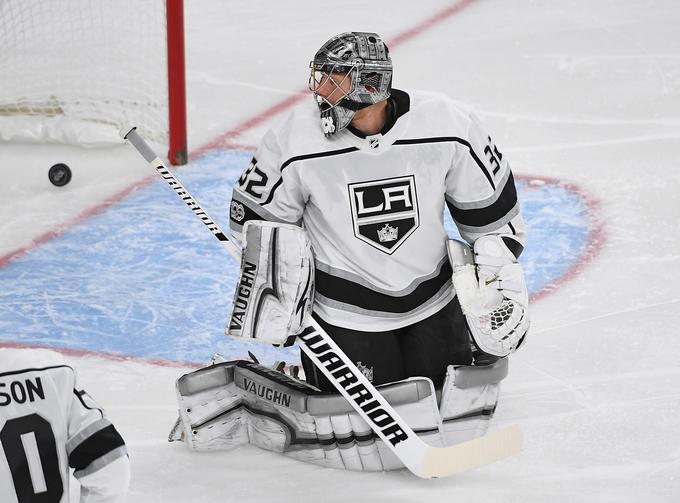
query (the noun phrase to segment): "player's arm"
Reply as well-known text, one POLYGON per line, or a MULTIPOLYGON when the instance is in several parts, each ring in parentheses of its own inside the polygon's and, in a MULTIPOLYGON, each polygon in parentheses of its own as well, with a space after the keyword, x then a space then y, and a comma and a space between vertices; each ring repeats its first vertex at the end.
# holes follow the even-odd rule
POLYGON ((299 225, 301 221, 305 200, 298 175, 292 161, 284 158, 275 131, 269 131, 264 137, 259 147, 248 165, 236 183, 233 191, 230 209, 230 227, 232 235, 241 243, 243 227, 249 220, 260 220, 299 225))
POLYGON ((305 201, 294 159, 285 160, 274 130, 269 130, 250 163, 235 185, 231 202, 230 225, 232 234, 242 245, 241 269, 234 295, 232 310, 226 333, 233 337, 253 339, 278 345, 293 342, 291 337, 299 332, 305 317, 309 314, 313 297, 314 281, 313 277, 314 269, 311 245, 305 231, 300 227, 305 201))
POLYGON ((476 117, 472 113, 469 118, 467 136, 461 139, 455 158, 446 178, 446 200, 448 209, 462 236, 468 243, 473 244, 481 236, 498 235, 516 258, 520 257, 526 237, 526 232, 512 172, 506 156, 504 156, 476 117))
POLYGON ((454 272, 454 285, 473 337, 481 350, 495 356, 504 356, 516 350, 524 340, 529 327, 528 295, 523 271, 518 261, 526 238, 526 231, 511 170, 507 160, 484 129, 477 118, 471 115, 467 135, 458 151, 456 159, 447 177, 446 199, 448 208, 463 238, 473 246, 474 266, 456 267, 455 252, 451 255, 454 272))
POLYGON ((106 503, 123 502, 129 486, 130 476, 129 460, 124 440, 114 426, 105 415, 103 409, 83 390, 79 388, 74 375, 72 399, 69 410, 67 449, 69 464, 74 470, 74 475, 81 484, 81 503, 106 503))

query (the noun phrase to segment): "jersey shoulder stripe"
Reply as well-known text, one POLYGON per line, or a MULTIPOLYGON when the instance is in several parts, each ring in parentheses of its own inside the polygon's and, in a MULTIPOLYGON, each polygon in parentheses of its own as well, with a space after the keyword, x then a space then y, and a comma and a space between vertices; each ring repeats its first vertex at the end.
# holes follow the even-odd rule
POLYGON ((72 373, 74 370, 71 366, 63 364, 59 364, 61 365, 56 365, 43 367, 31 368, 27 368, 0 373, 0 378, 8 376, 16 375, 25 373, 36 372, 42 372, 55 369, 62 368, 69 369, 72 373))
POLYGON ((294 162, 309 159, 326 157, 344 154, 360 150, 356 147, 349 147, 341 149, 305 154, 295 156, 285 161, 281 166, 280 170, 282 171, 288 166, 294 162))
POLYGON ((73 391, 74 394, 80 403, 85 409, 90 410, 97 410, 101 415, 103 419, 104 415, 104 412, 84 390, 78 390, 74 388, 73 391), (90 406, 86 403, 85 398, 87 398, 92 402, 90 406))
MULTIPOLYGON (((342 149, 320 152, 298 155, 290 158, 283 162, 280 168, 281 174, 291 163, 307 160, 335 156, 345 154, 360 150, 355 147, 348 147, 342 149)), ((282 184, 283 178, 279 178, 271 189, 267 199, 260 204, 263 206, 270 204, 273 200, 276 189, 282 184)))
POLYGON ((394 145, 409 145, 435 143, 457 143, 465 146, 468 150, 470 155, 482 172, 493 189, 495 190, 496 187, 492 177, 485 167, 479 156, 476 154, 469 141, 459 137, 452 136, 450 137, 439 137, 404 139, 395 140, 394 145))

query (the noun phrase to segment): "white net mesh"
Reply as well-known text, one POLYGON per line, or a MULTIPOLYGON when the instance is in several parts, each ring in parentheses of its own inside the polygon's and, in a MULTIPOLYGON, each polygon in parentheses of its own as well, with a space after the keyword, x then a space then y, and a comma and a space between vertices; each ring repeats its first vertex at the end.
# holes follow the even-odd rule
POLYGON ((165 0, 0 0, 0 141, 31 141, 68 143, 91 145, 120 141, 116 133, 124 125, 134 123, 142 135, 152 141, 163 144, 168 142, 168 98, 165 0))

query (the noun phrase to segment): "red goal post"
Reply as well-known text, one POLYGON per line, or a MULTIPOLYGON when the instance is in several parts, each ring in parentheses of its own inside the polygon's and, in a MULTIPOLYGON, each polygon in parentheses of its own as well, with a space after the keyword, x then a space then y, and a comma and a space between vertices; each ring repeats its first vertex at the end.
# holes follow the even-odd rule
POLYGON ((120 144, 118 132, 124 125, 134 123, 144 138, 160 147, 168 147, 168 160, 173 164, 185 164, 187 159, 183 0, 3 0, 0 4, 0 142, 27 142, 73 144, 87 147, 120 144))
POLYGON ((168 77, 169 123, 169 143, 168 158, 172 164, 177 165, 186 164, 187 160, 186 106, 185 67, 184 32, 183 0, 166 0, 167 24, 168 77))

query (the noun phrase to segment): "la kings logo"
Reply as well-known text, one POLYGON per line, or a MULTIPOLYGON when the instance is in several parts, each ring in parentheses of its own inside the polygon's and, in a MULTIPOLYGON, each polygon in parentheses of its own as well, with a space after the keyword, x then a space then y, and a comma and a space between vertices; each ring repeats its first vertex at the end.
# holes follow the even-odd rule
POLYGON ((357 183, 348 185, 355 237, 388 254, 392 254, 419 226, 419 217, 415 181, 413 174, 409 176, 357 183))

